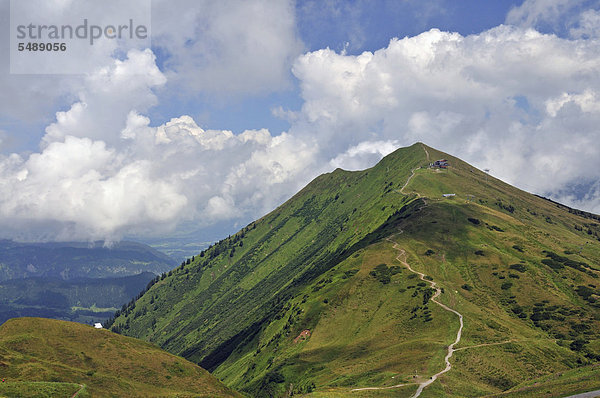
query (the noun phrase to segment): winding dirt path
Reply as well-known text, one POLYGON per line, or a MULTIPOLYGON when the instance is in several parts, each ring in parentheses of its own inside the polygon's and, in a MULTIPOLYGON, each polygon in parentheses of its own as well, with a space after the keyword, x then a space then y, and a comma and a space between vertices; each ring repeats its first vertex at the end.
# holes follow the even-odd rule
POLYGON ((501 342, 491 343, 484 343, 470 346, 458 348, 457 348, 453 351, 459 351, 474 348, 489 346, 500 345, 506 344, 518 341, 513 339, 514 340, 509 340, 501 342))
MULTIPOLYGON (((391 236, 385 239, 393 244, 393 248, 400 252, 395 258, 406 267, 410 271, 418 275, 421 280, 430 284, 431 288, 435 289, 435 293, 431 298, 432 301, 447 311, 453 313, 458 316, 460 325, 454 342, 448 346, 446 355, 444 359, 446 365, 444 369, 435 374, 425 381, 418 384, 418 388, 411 398, 417 398, 425 388, 437 380, 438 377, 451 370, 452 366, 449 360, 457 349, 453 348, 460 342, 464 325, 462 314, 437 300, 442 292, 440 287, 433 281, 426 279, 425 274, 414 270, 406 260, 406 251, 399 246, 396 242, 392 241, 391 236)), ((384 387, 367 387, 352 389, 351 391, 379 390, 392 389, 415 384, 417 383, 405 383, 392 386, 384 387)), ((411 170, 411 174, 401 189, 396 191, 405 195, 404 190, 415 175, 415 171, 421 167, 418 167, 411 170)), ((426 148, 423 146, 425 153, 429 162, 429 154, 426 148)), ((416 191, 417 198, 422 196, 416 191)), ((397 234, 403 234, 402 230, 397 234)), ((464 349, 473 347, 465 347, 464 349)))
MULTIPOLYGON (((404 191, 404 190, 410 182, 411 180, 415 175, 415 171, 421 168, 422 168, 422 165, 411 170, 411 174, 408 178, 403 186, 398 190, 395 191, 405 195, 407 194, 404 191)), ((427 157, 427 161, 431 160, 427 150, 423 145, 422 148, 425 152, 427 157)), ((421 198, 421 195, 417 192, 415 192, 418 198, 421 198)))
POLYGON ((422 147, 425 152, 427 157, 427 161, 430 161, 430 158, 429 153, 423 144, 422 147))
POLYGON ((430 284, 430 287, 436 290, 435 294, 432 296, 431 300, 445 310, 453 313, 458 316, 460 325, 454 342, 448 346, 447 353, 444 359, 446 366, 444 369, 430 377, 430 379, 420 383, 418 388, 412 398, 418 397, 426 387, 433 383, 437 378, 451 369, 451 364, 449 360, 457 349, 453 348, 460 342, 464 325, 463 320, 463 315, 457 311, 449 307, 437 300, 437 299, 441 294, 441 288, 433 281, 426 279, 425 274, 414 270, 406 261, 406 253, 404 249, 400 248, 400 246, 389 238, 385 239, 393 243, 393 248, 399 250, 399 255, 395 258, 412 272, 418 275, 421 280, 430 284))
POLYGON ((392 386, 384 387, 369 387, 357 388, 350 390, 353 391, 358 391, 375 390, 379 390, 392 389, 401 387, 414 384, 416 383, 406 383, 404 384, 400 384, 392 386))
MULTIPOLYGON (((437 300, 437 299, 441 294, 441 288, 433 281, 426 279, 425 274, 415 270, 406 262, 406 252, 397 243, 392 241, 390 237, 385 239, 392 243, 393 243, 393 248, 399 251, 396 259, 410 271, 418 275, 421 280, 427 283, 429 283, 431 288, 435 289, 435 293, 431 298, 432 301, 447 311, 455 314, 458 316, 460 325, 454 342, 448 346, 446 355, 444 359, 446 365, 444 369, 435 374, 425 381, 418 384, 418 388, 411 398, 415 398, 419 396, 425 388, 437 380, 438 377, 451 370, 452 366, 449 360, 455 351, 460 350, 453 348, 461 341, 462 331, 464 326, 462 314, 437 300)), ((350 391, 380 390, 398 388, 416 383, 405 383, 392 386, 384 387, 370 387, 356 388, 350 391)), ((464 349, 473 347, 465 347, 464 349)), ((403 231, 398 232, 403 234, 403 231)))
MULTIPOLYGON (((418 167, 411 170, 411 174, 408 178, 404 185, 398 190, 397 191, 402 194, 406 195, 407 194, 403 192, 404 190, 411 180, 415 175, 415 171, 421 167, 418 167)), ((415 193, 418 195, 416 196, 421 197, 421 195, 417 192, 415 193)))

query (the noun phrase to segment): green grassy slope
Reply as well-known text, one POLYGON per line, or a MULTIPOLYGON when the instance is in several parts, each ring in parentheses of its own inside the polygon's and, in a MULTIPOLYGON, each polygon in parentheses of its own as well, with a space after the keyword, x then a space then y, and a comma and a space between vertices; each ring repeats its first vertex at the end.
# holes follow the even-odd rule
POLYGON ((15 318, 0 326, 0 368, 4 382, 0 384, 0 396, 47 397, 69 397, 78 392, 78 397, 91 396, 140 397, 155 396, 234 397, 239 395, 225 386, 203 369, 183 359, 167 353, 148 343, 76 323, 38 318, 15 318))
POLYGON ((417 384, 442 369, 446 348, 456 337, 458 318, 429 300, 433 291, 398 261, 399 254, 415 269, 426 274, 444 290, 439 300, 464 315, 463 337, 451 361, 454 367, 425 390, 422 396, 476 396, 534 388, 526 383, 552 376, 553 390, 569 385, 572 390, 600 388, 591 375, 600 356, 600 308, 597 301, 600 291, 600 217, 579 212, 518 190, 453 157, 420 144, 395 151, 370 170, 355 172, 337 171, 319 177, 278 209, 204 252, 158 281, 137 301, 120 311, 112 328, 126 334, 147 339, 212 370, 225 383, 252 396, 283 396, 291 392, 320 396, 345 396, 354 388, 404 386, 386 390, 352 392, 353 396, 408 396, 416 390, 417 384), (452 166, 446 170, 427 168, 431 160, 447 158, 452 166), (455 193, 455 197, 443 198, 444 193, 455 193))
POLYGON ((338 170, 318 178, 283 205, 233 236, 220 242, 195 259, 191 265, 176 269, 169 277, 158 282, 133 307, 127 308, 124 315, 115 321, 115 329, 133 336, 145 338, 157 343, 170 351, 179 353, 210 368, 219 364, 231 344, 228 340, 245 339, 276 314, 297 289, 312 280, 348 254, 353 246, 364 244, 365 239, 409 199, 395 193, 410 174, 410 170, 422 163, 420 146, 403 150, 400 157, 382 163, 374 170, 356 173, 338 170))

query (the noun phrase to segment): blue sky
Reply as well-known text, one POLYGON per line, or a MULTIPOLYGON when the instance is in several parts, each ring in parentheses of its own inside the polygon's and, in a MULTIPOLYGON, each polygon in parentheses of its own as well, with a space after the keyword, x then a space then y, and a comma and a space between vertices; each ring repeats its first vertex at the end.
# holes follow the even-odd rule
POLYGON ((523 1, 501 1, 485 2, 473 0, 455 1, 395 1, 353 1, 337 2, 309 1, 299 2, 296 6, 300 34, 309 50, 314 50, 329 47, 337 51, 343 50, 348 42, 348 54, 357 54, 363 51, 372 51, 386 46, 392 37, 413 36, 432 28, 460 33, 466 35, 480 32, 503 23, 509 10, 513 7, 520 5, 523 1))
MULTIPOLYGON (((463 35, 478 33, 503 23, 510 8, 521 5, 522 1, 502 1, 484 2, 475 0, 453 1, 334 1, 300 1, 295 4, 297 31, 306 51, 313 51, 327 47, 339 52, 344 50, 349 54, 357 55, 364 51, 373 51, 385 47, 393 37, 413 36, 432 28, 459 33, 463 35)), ((200 95, 192 98, 174 98, 164 102, 152 112, 152 120, 162 124, 179 112, 191 115, 206 126, 223 129, 229 129, 237 133, 249 128, 267 128, 274 133, 285 131, 291 126, 288 122, 272 115, 271 109, 281 106, 285 108, 296 109, 301 108, 302 102, 296 80, 292 78, 293 86, 275 92, 251 97, 216 99, 200 95)), ((164 51, 157 47, 155 51, 158 65, 162 65, 165 57, 164 51)))
MULTIPOLYGON (((516 186, 589 211, 600 212, 600 171, 588 166, 600 158, 600 73, 600 0, 451 1, 447 0, 378 1, 152 0, 152 47, 102 39, 79 59, 74 53, 67 61, 82 68, 92 62, 82 75, 9 74, 8 57, 3 57, 0 88, 0 221, 3 237, 30 240, 142 239, 178 235, 193 229, 206 240, 214 239, 272 210, 317 175, 335 168, 358 169, 369 167, 396 148, 421 141, 457 156, 516 186)), ((97 19, 130 18, 116 0, 115 14, 105 15, 94 1, 65 2, 56 0, 35 2, 27 14, 32 21, 59 24, 74 14, 97 19)), ((9 0, 0 0, 0 33, 3 52, 11 50, 9 0)))

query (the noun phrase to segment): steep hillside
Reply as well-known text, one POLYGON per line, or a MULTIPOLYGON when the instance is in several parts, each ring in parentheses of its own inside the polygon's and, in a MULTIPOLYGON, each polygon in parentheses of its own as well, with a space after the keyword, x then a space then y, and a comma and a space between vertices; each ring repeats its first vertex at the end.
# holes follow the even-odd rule
POLYGON ((133 275, 143 272, 150 272, 158 274, 172 267, 173 261, 170 257, 146 245, 140 243, 123 241, 106 248, 103 242, 87 243, 75 242, 21 243, 8 240, 0 240, 0 281, 33 277, 56 278, 66 280, 78 278, 95 278, 118 277, 133 275))
POLYGON ((183 359, 167 353, 148 343, 115 334, 105 330, 97 330, 89 326, 69 322, 36 318, 19 318, 8 321, 0 327, 0 367, 4 381, 0 386, 0 395, 15 397, 45 397, 69 396, 88 397, 96 396, 133 397, 166 396, 179 397, 235 397, 239 395, 223 385, 206 371, 183 359))
POLYGON ((326 396, 357 396, 408 396, 422 390, 424 396, 474 396, 498 393, 535 394, 550 385, 551 395, 600 388, 598 361, 600 357, 600 281, 600 218, 518 190, 453 157, 418 143, 392 153, 371 169, 357 172, 336 171, 319 177, 278 209, 205 251, 162 278, 139 299, 118 313, 112 329, 152 341, 209 369, 229 385, 253 396, 281 396, 298 393, 326 396), (451 164, 448 169, 430 168, 429 164, 444 157, 451 164), (444 358, 452 354, 446 373, 444 358))
POLYGON ((146 272, 136 275, 117 278, 82 278, 65 281, 60 279, 44 278, 40 277, 11 280, 0 282, 0 324, 10 318, 28 316, 33 316, 75 321, 84 323, 99 322, 104 321, 113 315, 116 310, 136 296, 156 275, 146 272))

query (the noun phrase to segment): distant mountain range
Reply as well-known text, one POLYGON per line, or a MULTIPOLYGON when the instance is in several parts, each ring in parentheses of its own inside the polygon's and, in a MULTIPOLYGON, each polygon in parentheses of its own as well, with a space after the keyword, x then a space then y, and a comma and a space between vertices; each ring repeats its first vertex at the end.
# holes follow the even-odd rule
POLYGON ((203 251, 151 284, 139 298, 117 312, 111 330, 153 342, 210 370, 227 385, 253 397, 286 397, 297 395, 320 397, 363 396, 480 396, 498 394, 509 397, 561 396, 600 388, 600 216, 572 209, 517 189, 452 156, 419 143, 390 154, 370 170, 352 172, 337 170, 319 177, 271 213, 203 251), (436 160, 445 160, 449 167, 435 167, 436 160))
POLYGON ((106 247, 103 242, 84 243, 78 242, 38 243, 21 243, 8 240, 0 240, 0 281, 33 277, 46 277, 66 280, 80 278, 99 278, 129 276, 145 272, 159 274, 173 267, 175 261, 168 256, 144 244, 125 241, 106 247))
POLYGON ((0 282, 0 324, 11 318, 20 317, 41 317, 67 320, 85 323, 103 322, 113 315, 115 311, 135 297, 156 275, 149 272, 145 272, 136 275, 113 278, 79 278, 66 281, 59 279, 37 277, 11 280, 0 282))
POLYGON ((103 242, 87 243, 72 242, 60 243, 20 243, 3 239, 0 243, 0 324, 10 318, 22 316, 34 316, 68 320, 86 323, 103 321, 110 317, 116 310, 136 296, 157 275, 172 268, 176 262, 169 257, 146 245, 133 242, 120 242, 105 248, 103 242))

